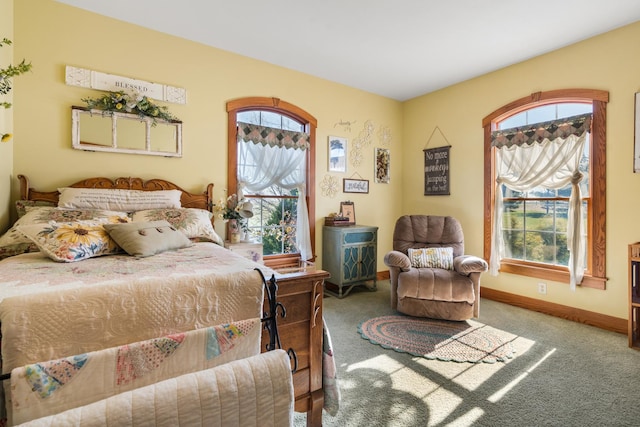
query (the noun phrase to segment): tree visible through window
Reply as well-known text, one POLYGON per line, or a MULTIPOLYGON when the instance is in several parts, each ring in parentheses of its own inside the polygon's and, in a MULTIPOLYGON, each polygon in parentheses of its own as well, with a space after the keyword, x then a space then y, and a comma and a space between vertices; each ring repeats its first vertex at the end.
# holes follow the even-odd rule
MULTIPOLYGON (((569 90, 533 94, 531 98, 523 98, 505 106, 485 118, 483 122, 485 131, 485 258, 491 258, 491 233, 495 214, 494 209, 497 169, 500 165, 496 164, 496 148, 491 145, 492 131, 525 129, 536 123, 541 130, 544 122, 553 129, 554 124, 549 125, 549 121, 573 117, 593 112, 591 133, 587 133, 583 150, 577 154, 579 159, 579 170, 583 175, 580 186, 582 208, 586 243, 583 253, 585 261, 583 286, 604 288, 605 279, 604 268, 604 222, 605 118, 605 109, 609 94, 599 91, 569 90)), ((522 192, 501 185, 502 207, 500 228, 502 249, 499 271, 568 282, 570 252, 567 240, 569 203, 572 187, 570 183, 561 188, 546 188, 540 185, 522 192)))

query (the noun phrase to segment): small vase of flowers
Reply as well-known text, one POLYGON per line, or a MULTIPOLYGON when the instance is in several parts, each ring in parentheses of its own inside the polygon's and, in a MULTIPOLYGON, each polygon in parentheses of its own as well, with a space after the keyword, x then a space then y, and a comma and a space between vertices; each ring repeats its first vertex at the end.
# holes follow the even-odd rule
POLYGON ((218 203, 214 205, 213 210, 219 219, 222 219, 228 222, 228 230, 229 240, 233 243, 238 243, 241 239, 241 234, 248 231, 248 227, 245 220, 252 217, 253 215, 251 202, 243 198, 239 198, 237 194, 233 194, 224 199, 220 199, 218 203))

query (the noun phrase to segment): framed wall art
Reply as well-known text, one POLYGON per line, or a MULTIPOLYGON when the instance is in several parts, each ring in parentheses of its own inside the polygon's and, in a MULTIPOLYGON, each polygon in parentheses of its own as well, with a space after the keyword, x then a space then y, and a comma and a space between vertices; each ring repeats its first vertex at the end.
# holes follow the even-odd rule
POLYGON ((375 183, 389 183, 390 179, 390 150, 382 148, 375 148, 375 183))
POLYGON ((355 225, 356 221, 355 214, 355 210, 354 203, 349 201, 345 201, 340 203, 340 212, 342 217, 346 217, 349 218, 349 225, 355 225))
POLYGON ((347 139, 345 138, 334 136, 328 136, 328 157, 329 161, 328 168, 328 172, 339 172, 343 173, 346 172, 347 162, 347 139))
POLYGON ((369 193, 369 180, 362 179, 345 178, 343 181, 343 193, 369 193))

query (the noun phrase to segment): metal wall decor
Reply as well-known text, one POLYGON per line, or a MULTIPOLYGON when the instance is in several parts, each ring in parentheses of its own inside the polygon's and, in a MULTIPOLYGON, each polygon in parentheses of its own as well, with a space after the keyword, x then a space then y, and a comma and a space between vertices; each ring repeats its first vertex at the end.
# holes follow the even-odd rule
POLYGON ((332 198, 337 194, 339 188, 338 179, 334 176, 329 175, 325 175, 323 179, 320 183, 321 193, 324 196, 332 198))

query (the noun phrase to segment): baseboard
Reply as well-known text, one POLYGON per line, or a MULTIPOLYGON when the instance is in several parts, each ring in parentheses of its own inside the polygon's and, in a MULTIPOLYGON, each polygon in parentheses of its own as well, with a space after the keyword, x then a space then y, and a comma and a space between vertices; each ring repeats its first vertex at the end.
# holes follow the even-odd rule
POLYGON ((627 320, 571 307, 513 294, 488 288, 481 288, 481 297, 484 298, 535 311, 561 318, 597 327, 607 330, 627 335, 628 324, 627 320))
POLYGON ((376 279, 379 280, 386 280, 390 279, 390 273, 387 269, 386 271, 377 272, 376 275, 376 279))

